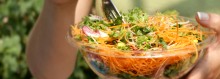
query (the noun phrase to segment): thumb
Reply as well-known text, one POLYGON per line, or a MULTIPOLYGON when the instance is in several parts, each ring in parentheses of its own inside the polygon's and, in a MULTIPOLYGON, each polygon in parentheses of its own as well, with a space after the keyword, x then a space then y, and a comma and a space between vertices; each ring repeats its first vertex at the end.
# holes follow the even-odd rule
POLYGON ((205 27, 207 27, 214 30, 219 36, 220 33, 220 15, 216 14, 207 13, 203 12, 197 12, 196 19, 198 23, 205 27))

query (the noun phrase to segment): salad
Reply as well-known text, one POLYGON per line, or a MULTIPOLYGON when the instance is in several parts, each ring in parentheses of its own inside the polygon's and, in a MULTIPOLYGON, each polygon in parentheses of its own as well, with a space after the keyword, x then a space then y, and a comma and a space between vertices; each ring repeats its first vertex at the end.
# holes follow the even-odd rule
POLYGON ((153 15, 149 15, 141 10, 136 8, 132 10, 127 13, 122 13, 122 17, 119 17, 115 20, 108 20, 99 16, 92 15, 85 17, 81 23, 71 26, 70 33, 72 38, 76 43, 81 48, 85 55, 88 55, 91 59, 88 63, 92 64, 97 69, 99 73, 106 75, 115 75, 119 78, 127 79, 130 78, 138 79, 147 78, 151 78, 155 76, 155 74, 161 74, 160 71, 163 71, 163 75, 167 77, 171 77, 177 75, 182 72, 189 68, 191 65, 195 63, 198 58, 201 47, 198 45, 202 42, 207 38, 210 33, 201 30, 201 26, 193 24, 190 19, 183 17, 179 16, 177 12, 167 13, 157 13, 153 15), (123 18, 125 22, 122 21, 123 18), (90 55, 84 53, 86 52, 90 55))

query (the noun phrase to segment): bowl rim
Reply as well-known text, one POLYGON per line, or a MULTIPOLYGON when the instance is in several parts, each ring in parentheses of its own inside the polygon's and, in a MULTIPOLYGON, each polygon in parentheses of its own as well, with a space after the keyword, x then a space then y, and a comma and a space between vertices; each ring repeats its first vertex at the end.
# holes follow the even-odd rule
MULTIPOLYGON (((184 47, 185 48, 177 48, 171 49, 159 50, 155 50, 137 51, 124 50, 112 49, 114 48, 104 49, 106 50, 110 50, 108 51, 115 52, 119 51, 123 52, 128 53, 128 52, 132 54, 133 53, 144 53, 149 55, 137 56, 124 56, 113 54, 115 53, 109 54, 100 53, 92 52, 91 50, 83 48, 81 44, 79 47, 79 44, 76 45, 75 42, 73 45, 73 40, 69 39, 72 37, 68 36, 65 38, 68 39, 71 45, 72 46, 76 48, 78 48, 78 51, 79 49, 82 54, 84 52, 82 51, 89 53, 95 54, 103 56, 108 56, 120 58, 157 58, 168 57, 177 56, 189 54, 196 52, 196 51, 188 51, 184 52, 172 53, 163 53, 165 52, 174 51, 183 50, 189 48, 193 47, 192 46, 192 45, 184 47), (72 40, 72 44, 71 42, 72 40)), ((201 46, 196 50, 198 50, 197 52, 199 53, 199 51, 204 51, 202 50, 205 49, 210 45, 211 45, 212 41, 215 39, 214 36, 215 35, 212 35, 210 36, 205 40, 202 42, 197 44, 196 46, 201 46)), ((100 50, 101 48, 91 46, 87 46, 85 47, 94 48, 96 50, 100 50)), ((77 43, 82 43, 83 42, 79 42, 77 43)))

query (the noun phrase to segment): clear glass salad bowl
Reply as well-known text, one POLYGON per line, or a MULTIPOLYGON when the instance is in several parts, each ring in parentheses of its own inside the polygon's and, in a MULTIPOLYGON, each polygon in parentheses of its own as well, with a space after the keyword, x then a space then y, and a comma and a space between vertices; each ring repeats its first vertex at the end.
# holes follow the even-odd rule
MULTIPOLYGON (((159 50, 137 51, 126 51, 113 49, 94 45, 86 45, 81 42, 76 41, 71 33, 72 30, 69 30, 67 37, 68 40, 71 45, 78 48, 82 54, 83 54, 84 58, 91 69, 102 79, 168 79, 172 78, 176 79, 181 77, 191 70, 205 55, 207 51, 207 47, 212 43, 214 39, 214 35, 210 30, 206 28, 200 27, 202 31, 211 33, 206 35, 205 40, 195 45, 193 45, 181 48, 177 48, 169 50, 159 50)), ((191 20, 190 20, 190 22, 196 22, 191 20)))

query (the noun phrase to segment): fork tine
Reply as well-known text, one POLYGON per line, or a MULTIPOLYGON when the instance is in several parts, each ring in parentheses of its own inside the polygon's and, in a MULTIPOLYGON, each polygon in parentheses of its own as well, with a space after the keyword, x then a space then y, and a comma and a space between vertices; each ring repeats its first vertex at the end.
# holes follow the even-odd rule
POLYGON ((122 17, 116 12, 114 11, 116 10, 112 10, 111 13, 114 17, 116 20, 117 18, 118 17, 122 17))
POLYGON ((116 16, 111 12, 110 11, 109 15, 112 20, 115 20, 116 18, 116 16))
POLYGON ((105 14, 107 19, 110 20, 114 20, 115 18, 111 11, 106 9, 105 14))
POLYGON ((112 2, 111 0, 103 0, 103 9, 108 20, 112 20, 110 19, 114 20, 118 18, 116 17, 121 17, 120 13, 119 12, 115 6, 112 2))
POLYGON ((112 9, 109 14, 110 14, 110 15, 114 20, 117 19, 118 15, 117 17, 117 13, 116 15, 112 9))
POLYGON ((107 0, 103 0, 103 10, 107 19, 109 20, 114 19, 114 18, 111 13, 110 2, 107 0))
POLYGON ((109 8, 111 7, 105 6, 107 7, 103 10, 105 10, 105 14, 110 21, 110 19, 114 20, 115 18, 114 14, 113 14, 111 9, 109 8))
POLYGON ((121 18, 121 15, 118 10, 115 6, 114 4, 113 6, 113 2, 112 4, 111 0, 110 1, 110 5, 112 5, 111 9, 112 7, 112 11, 117 15, 115 16, 120 16, 121 18))

